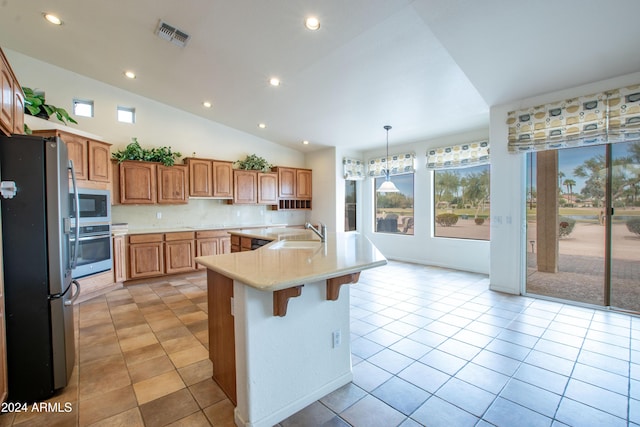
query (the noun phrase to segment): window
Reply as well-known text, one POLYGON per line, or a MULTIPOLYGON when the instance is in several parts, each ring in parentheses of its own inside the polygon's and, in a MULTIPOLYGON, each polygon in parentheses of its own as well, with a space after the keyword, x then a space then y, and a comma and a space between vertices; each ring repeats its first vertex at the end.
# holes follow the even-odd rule
POLYGON ((356 185, 357 181, 353 180, 345 180, 345 231, 354 231, 357 229, 356 218, 357 206, 356 199, 356 185))
POLYGON ((489 202, 490 188, 490 168, 488 164, 464 168, 458 168, 438 170, 434 170, 434 228, 436 237, 462 238, 466 239, 489 240, 489 230, 490 206, 489 202))
POLYGON ((119 122, 128 123, 135 123, 135 108, 118 106, 117 109, 117 119, 119 122))
POLYGON ((391 175, 390 179, 400 191, 396 193, 378 193, 376 189, 385 181, 386 177, 375 177, 375 232, 394 233, 412 235, 414 234, 414 173, 398 175, 391 175))
POLYGON ((88 100, 74 99, 73 102, 73 114, 84 117, 94 117, 94 103, 92 100, 88 100))

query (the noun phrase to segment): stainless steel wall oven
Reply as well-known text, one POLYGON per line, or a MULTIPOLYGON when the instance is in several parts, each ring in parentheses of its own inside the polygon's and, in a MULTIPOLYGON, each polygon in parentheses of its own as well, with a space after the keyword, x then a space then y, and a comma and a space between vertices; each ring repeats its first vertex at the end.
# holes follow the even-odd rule
POLYGON ((77 262, 75 267, 72 271, 73 278, 79 278, 105 271, 111 270, 113 263, 112 259, 111 226, 110 195, 108 190, 80 189, 78 191, 78 201, 79 221, 72 217, 73 232, 71 239, 71 250, 73 254, 77 254, 77 262), (80 228, 76 234, 75 230, 77 224, 80 228))

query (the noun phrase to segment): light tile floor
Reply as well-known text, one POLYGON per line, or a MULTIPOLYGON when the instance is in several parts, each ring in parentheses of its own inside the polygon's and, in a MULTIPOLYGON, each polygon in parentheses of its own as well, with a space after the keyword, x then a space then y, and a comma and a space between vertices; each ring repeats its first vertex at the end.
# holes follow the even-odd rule
MULTIPOLYGON (((359 284, 351 286, 351 338, 354 381, 281 422, 281 427, 298 426, 491 426, 640 426, 640 318, 627 315, 488 291, 489 278, 483 275, 390 261, 387 266, 363 272, 359 284)), ((207 357, 206 278, 200 273, 186 277, 131 286, 80 304, 76 311, 78 336, 77 363, 70 385, 49 402, 72 403, 72 412, 42 412, 8 413, 0 416, 0 426, 116 426, 233 426, 233 406, 211 379, 211 365, 207 357)))

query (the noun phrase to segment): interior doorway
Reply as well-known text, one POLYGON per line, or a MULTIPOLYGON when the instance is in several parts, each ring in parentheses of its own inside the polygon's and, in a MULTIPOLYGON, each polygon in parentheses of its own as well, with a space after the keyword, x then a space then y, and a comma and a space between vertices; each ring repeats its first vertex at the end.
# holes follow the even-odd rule
POLYGON ((622 143, 544 151, 527 154, 527 268, 526 293, 609 307, 627 311, 640 312, 640 142, 622 143))

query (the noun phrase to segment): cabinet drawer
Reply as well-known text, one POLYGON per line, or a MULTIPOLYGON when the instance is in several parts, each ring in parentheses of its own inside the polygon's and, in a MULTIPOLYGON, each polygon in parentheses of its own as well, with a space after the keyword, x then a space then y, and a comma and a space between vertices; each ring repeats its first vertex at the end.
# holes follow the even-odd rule
POLYGON ((195 239, 195 233, 193 232, 176 232, 172 233, 166 233, 165 236, 165 241, 191 240, 195 239))
POLYGON ((231 235, 231 244, 234 245, 240 246, 240 236, 236 235, 231 235))
POLYGON ((160 233, 158 234, 151 234, 129 235, 129 243, 132 244, 141 243, 145 243, 162 242, 164 238, 164 234, 160 233))
POLYGON ((196 234, 196 238, 199 239, 205 238, 220 237, 224 237, 228 236, 228 232, 225 230, 208 230, 206 231, 197 231, 196 234))
POLYGON ((243 250, 245 249, 250 250, 252 249, 252 238, 248 237, 241 237, 240 241, 240 245, 243 250))

